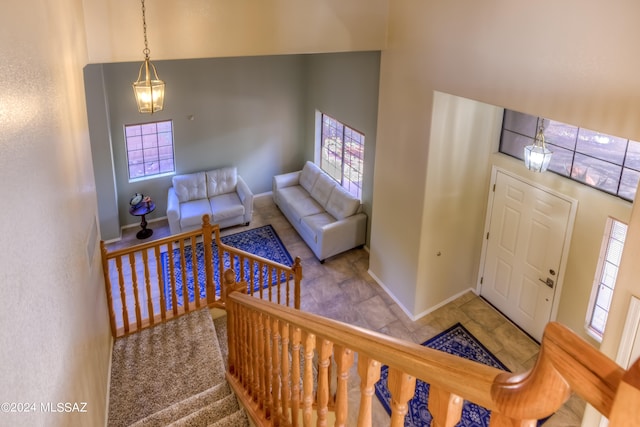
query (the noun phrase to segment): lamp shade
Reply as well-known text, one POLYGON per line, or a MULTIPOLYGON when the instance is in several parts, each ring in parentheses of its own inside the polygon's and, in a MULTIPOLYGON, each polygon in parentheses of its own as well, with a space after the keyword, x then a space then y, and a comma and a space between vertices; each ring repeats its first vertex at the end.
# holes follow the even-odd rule
POLYGON ((545 144, 544 127, 546 119, 542 118, 539 122, 539 127, 532 145, 524 146, 524 163, 527 168, 535 172, 543 172, 547 170, 552 156, 552 151, 547 148, 545 144))
POLYGON ((537 145, 529 145, 524 148, 524 158, 525 166, 530 170, 537 172, 543 172, 547 170, 551 159, 552 153, 546 146, 542 145, 537 145))
POLYGON ((152 113, 163 110, 165 83, 159 79, 154 65, 146 58, 140 69, 137 81, 133 83, 133 86, 139 113, 152 113), (143 67, 145 70, 145 77, 141 80, 143 67), (150 71, 153 71, 153 78, 151 75, 150 71))

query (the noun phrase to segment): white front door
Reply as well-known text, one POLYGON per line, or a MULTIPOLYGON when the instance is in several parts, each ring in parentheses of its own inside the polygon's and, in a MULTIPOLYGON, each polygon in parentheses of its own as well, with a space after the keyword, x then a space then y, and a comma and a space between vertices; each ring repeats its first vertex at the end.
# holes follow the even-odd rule
POLYGON ((481 295, 516 324, 537 340, 541 340, 544 328, 550 320, 563 257, 569 241, 567 233, 575 212, 571 202, 550 192, 533 186, 501 171, 496 171, 494 181, 492 202, 488 214, 488 223, 481 275, 481 295))

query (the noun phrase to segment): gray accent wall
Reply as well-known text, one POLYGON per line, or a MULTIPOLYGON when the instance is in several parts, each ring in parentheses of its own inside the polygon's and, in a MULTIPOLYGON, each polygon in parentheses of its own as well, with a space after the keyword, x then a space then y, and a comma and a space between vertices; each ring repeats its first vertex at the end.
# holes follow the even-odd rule
MULTIPOLYGON (((121 227, 139 224, 139 218, 128 215, 129 198, 137 191, 149 196, 156 202, 156 209, 146 220, 166 217, 166 196, 171 183, 171 175, 129 183, 123 125, 173 119, 174 143, 177 174, 187 173, 234 165, 255 194, 271 191, 272 175, 300 169, 306 160, 313 160, 316 109, 323 110, 359 130, 365 132, 367 148, 365 155, 367 181, 372 182, 380 56, 379 51, 308 55, 287 55, 164 61, 154 61, 160 78, 166 82, 165 109, 152 115, 143 115, 137 112, 131 84, 136 77, 141 62, 90 65, 85 68, 85 79, 94 171, 96 181, 101 235, 104 240, 119 239, 121 227)), ((372 188, 365 183, 366 209, 370 212, 372 188)))
MULTIPOLYGON (((376 143, 380 57, 379 52, 360 52, 346 55, 340 54, 309 55, 306 62, 307 74, 307 111, 305 115, 305 140, 313 141, 315 137, 315 111, 317 110, 334 118, 365 135, 364 172, 362 194, 363 210, 368 215, 367 234, 367 245, 369 240, 373 199, 373 178, 376 143)), ((314 159, 313 144, 306 147, 305 158, 314 159)))

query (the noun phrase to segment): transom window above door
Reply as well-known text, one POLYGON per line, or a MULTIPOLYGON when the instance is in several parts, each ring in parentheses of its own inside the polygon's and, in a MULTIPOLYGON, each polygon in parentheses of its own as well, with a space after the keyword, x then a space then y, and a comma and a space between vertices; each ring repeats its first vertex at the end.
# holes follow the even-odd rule
MULTIPOLYGON (((640 142, 598 132, 552 120, 545 120, 544 136, 547 147, 553 152, 548 170, 584 184, 630 201, 634 200, 640 176, 640 142)), ((524 159, 524 147, 533 143, 539 123, 544 118, 505 109, 499 151, 519 159, 524 159)))

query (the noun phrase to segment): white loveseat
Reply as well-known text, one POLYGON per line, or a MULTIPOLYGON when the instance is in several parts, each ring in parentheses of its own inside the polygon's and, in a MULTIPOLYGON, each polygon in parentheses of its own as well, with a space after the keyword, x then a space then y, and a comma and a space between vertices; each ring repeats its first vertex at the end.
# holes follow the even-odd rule
POLYGON ((223 228, 241 224, 247 224, 251 221, 253 212, 253 194, 245 182, 237 173, 236 167, 228 167, 208 171, 181 175, 175 175, 172 179, 173 186, 168 189, 167 216, 171 233, 175 234, 193 230, 201 227, 203 214, 208 214, 211 218, 211 222, 223 228))
POLYGON ((365 243, 367 216, 363 213, 360 201, 312 162, 307 162, 301 171, 274 176, 272 184, 273 197, 276 204, 313 252, 322 263, 327 258, 365 243))

